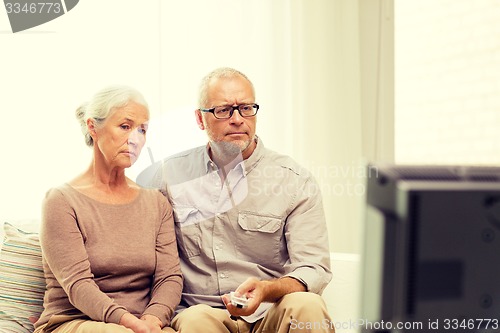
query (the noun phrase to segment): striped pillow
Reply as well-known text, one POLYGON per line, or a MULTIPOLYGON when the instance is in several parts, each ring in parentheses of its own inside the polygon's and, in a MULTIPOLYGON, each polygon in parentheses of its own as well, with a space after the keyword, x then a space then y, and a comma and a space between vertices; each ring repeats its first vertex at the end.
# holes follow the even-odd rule
POLYGON ((33 326, 29 319, 31 317, 39 317, 43 309, 43 298, 45 290, 45 282, 42 265, 41 252, 38 233, 29 233, 21 230, 6 222, 4 225, 4 239, 0 254, 0 332, 33 332, 33 326))

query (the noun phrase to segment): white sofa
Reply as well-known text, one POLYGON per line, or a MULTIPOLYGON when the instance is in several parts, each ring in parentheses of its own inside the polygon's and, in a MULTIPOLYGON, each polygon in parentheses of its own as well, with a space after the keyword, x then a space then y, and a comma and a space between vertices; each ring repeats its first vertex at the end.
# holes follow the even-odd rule
POLYGON ((358 331, 353 324, 359 321, 359 305, 360 258, 360 254, 346 253, 338 253, 331 253, 332 280, 323 293, 324 298, 337 333, 357 332, 358 331))
MULTIPOLYGON (((7 332, 31 332, 30 317, 36 317, 41 309, 41 300, 43 296, 44 282, 41 264, 41 253, 38 243, 39 222, 32 220, 6 223, 6 230, 9 236, 4 238, 4 223, 0 220, 0 239, 5 240, 0 243, 3 247, 0 253, 0 333, 7 332)), ((359 255, 347 253, 331 253, 331 262, 333 277, 331 282, 323 292, 324 297, 334 324, 338 326, 337 333, 354 331, 350 329, 341 329, 342 325, 354 321, 358 318, 359 255)))

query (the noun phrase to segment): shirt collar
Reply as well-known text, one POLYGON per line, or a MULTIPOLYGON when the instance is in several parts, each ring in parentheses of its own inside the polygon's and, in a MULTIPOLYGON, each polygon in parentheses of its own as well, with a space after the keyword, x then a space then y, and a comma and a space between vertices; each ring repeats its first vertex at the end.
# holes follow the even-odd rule
POLYGON ((264 152, 264 145, 261 139, 256 135, 255 138, 256 143, 256 147, 252 154, 245 160, 242 162, 244 163, 245 175, 247 174, 259 163, 263 156, 264 152))
POLYGON ((208 142, 205 148, 203 156, 204 160, 204 164, 206 168, 206 173, 209 173, 217 170, 217 165, 211 159, 209 155, 209 149, 210 147, 208 142))
MULTIPOLYGON (((261 139, 256 135, 255 137, 256 147, 251 155, 245 160, 237 164, 235 168, 243 168, 245 171, 245 175, 249 173, 258 163, 261 159, 263 155, 264 150, 264 146, 261 139)), ((207 144, 204 151, 203 157, 204 159, 204 164, 206 167, 206 171, 207 173, 215 171, 218 169, 217 165, 212 160, 209 155, 209 149, 210 147, 208 143, 207 144)))

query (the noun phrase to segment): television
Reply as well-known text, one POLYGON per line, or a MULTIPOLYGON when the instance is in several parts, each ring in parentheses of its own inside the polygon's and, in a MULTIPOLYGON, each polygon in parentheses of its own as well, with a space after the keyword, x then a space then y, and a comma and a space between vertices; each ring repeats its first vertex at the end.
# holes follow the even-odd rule
POLYGON ((366 208, 361 283, 360 332, 500 332, 500 167, 443 166, 368 165, 366 195, 366 208))

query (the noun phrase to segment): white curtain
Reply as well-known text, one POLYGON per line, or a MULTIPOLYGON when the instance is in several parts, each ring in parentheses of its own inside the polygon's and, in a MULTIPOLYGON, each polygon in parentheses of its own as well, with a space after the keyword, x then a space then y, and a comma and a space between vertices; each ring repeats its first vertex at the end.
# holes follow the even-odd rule
POLYGON ((268 147, 290 155, 312 171, 320 183, 323 193, 332 250, 343 252, 358 252, 360 245, 364 195, 364 163, 371 161, 393 161, 393 0, 253 0, 218 0, 206 1, 192 0, 181 2, 161 2, 161 71, 162 137, 156 142, 151 142, 154 151, 163 156, 205 141, 205 136, 196 128, 192 111, 195 107, 198 82, 204 74, 219 66, 231 66, 242 70, 253 80, 261 107, 257 132, 268 147))
POLYGON ((72 178, 87 167, 90 160, 90 151, 86 148, 73 115, 74 109, 99 88, 112 83, 125 83, 139 88, 150 102, 152 116, 147 146, 136 165, 127 172, 132 179, 152 161, 205 142, 205 134, 196 127, 194 116, 199 81, 206 73, 219 66, 235 67, 248 75, 254 83, 260 106, 257 132, 268 147, 291 156, 314 173, 322 186, 332 252, 359 252, 364 198, 364 163, 368 161, 391 161, 393 153, 392 0, 190 0, 110 1, 87 0, 80 2, 69 14, 23 34, 0 33, 1 67, 2 115, 12 117, 0 134, 2 143, 8 143, 2 163, 1 201, 9 203, 2 206, 0 217, 38 217, 41 201, 46 190, 72 178))

